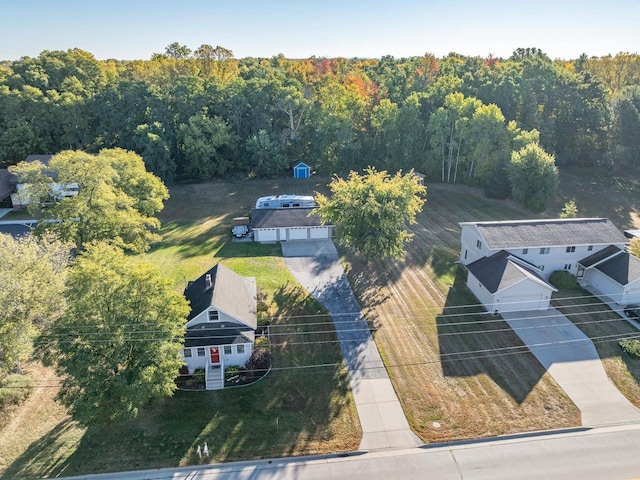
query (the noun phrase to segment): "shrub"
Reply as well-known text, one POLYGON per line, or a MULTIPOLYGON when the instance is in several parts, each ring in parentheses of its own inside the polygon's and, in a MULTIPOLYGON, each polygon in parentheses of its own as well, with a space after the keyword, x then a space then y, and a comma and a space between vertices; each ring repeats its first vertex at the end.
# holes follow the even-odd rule
POLYGON ((254 349, 248 361, 246 362, 245 367, 247 378, 249 380, 257 379, 265 375, 268 370, 271 366, 273 361, 273 357, 271 353, 263 349, 254 349))
POLYGON ((577 284, 577 280, 575 276, 567 271, 561 270, 557 270, 552 273, 548 281, 554 286, 560 290, 574 288, 577 284))
POLYGON ((271 347, 270 340, 265 336, 261 336, 257 338, 256 338, 254 343, 255 349, 261 349, 265 350, 269 352, 271 351, 271 347))
POLYGON ((13 375, 9 375, 0 381, 0 410, 13 405, 17 406, 24 402, 32 392, 33 388, 33 380, 30 376, 14 374, 13 375))
POLYGON ((634 358, 640 358, 640 340, 636 339, 627 339, 619 341, 620 348, 629 355, 634 358))

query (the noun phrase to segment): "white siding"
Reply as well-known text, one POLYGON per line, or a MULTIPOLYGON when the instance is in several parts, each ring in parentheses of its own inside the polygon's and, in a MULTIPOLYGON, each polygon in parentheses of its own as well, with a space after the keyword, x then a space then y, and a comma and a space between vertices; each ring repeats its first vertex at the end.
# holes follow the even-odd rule
MULTIPOLYGON (((220 352, 220 364, 223 369, 229 366, 244 366, 249 359, 253 349, 253 345, 250 343, 239 344, 244 346, 244 353, 237 353, 237 348, 238 344, 228 345, 231 347, 232 353, 228 355, 224 354, 224 346, 219 346, 220 352)), ((190 347, 192 357, 185 357, 185 348, 181 352, 181 356, 188 368, 190 373, 192 373, 198 368, 206 369, 207 364, 211 365, 210 358, 210 353, 209 346, 203 347, 190 347), (204 348, 205 356, 198 356, 197 354, 198 348, 204 348)))
POLYGON ((471 291, 485 308, 488 311, 493 311, 493 296, 471 272, 468 272, 467 285, 471 291))
POLYGON ((461 250, 460 261, 462 265, 467 265, 481 258, 497 253, 489 250, 475 225, 462 225, 461 240, 461 250))
POLYGON ((616 302, 620 303, 623 289, 622 285, 621 285, 599 270, 595 268, 586 269, 584 278, 587 287, 590 286, 594 287, 595 291, 594 293, 600 293, 607 296, 616 302))
POLYGON ((620 304, 624 305, 640 303, 640 279, 627 285, 624 290, 620 304))
POLYGON ((531 279, 525 279, 518 283, 495 293, 491 294, 471 272, 468 272, 467 285, 488 312, 501 312, 535 310, 544 310, 548 309, 552 290, 549 288, 531 279))

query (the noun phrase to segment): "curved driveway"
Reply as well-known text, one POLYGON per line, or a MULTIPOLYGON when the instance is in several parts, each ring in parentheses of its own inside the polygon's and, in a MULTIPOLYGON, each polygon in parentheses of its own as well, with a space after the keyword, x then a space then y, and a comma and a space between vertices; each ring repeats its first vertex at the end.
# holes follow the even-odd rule
POLYGON ((631 422, 640 422, 640 410, 631 404, 610 381, 605 372, 600 358, 595 347, 590 339, 558 310, 552 308, 545 311, 533 311, 502 313, 501 315, 550 374, 581 411, 583 425, 594 426, 610 425, 631 422))
POLYGON ((360 450, 370 450, 408 447, 422 444, 421 440, 411 431, 380 356, 345 274, 332 241, 318 241, 316 242, 283 242, 282 246, 285 263, 290 272, 310 294, 324 305, 332 317, 350 378, 350 384, 363 432, 360 450))

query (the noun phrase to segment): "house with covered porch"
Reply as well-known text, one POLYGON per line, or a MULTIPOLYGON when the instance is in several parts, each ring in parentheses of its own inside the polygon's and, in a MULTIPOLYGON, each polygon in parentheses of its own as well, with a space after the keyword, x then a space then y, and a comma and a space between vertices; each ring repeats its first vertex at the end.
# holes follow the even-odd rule
POLYGON ((224 370, 230 366, 243 366, 249 359, 253 350, 257 325, 257 291, 255 279, 241 276, 221 264, 217 264, 194 281, 190 281, 184 292, 185 297, 189 301, 191 308, 187 321, 184 347, 182 351, 182 357, 190 374, 197 369, 204 369, 207 391, 224 388, 224 370))

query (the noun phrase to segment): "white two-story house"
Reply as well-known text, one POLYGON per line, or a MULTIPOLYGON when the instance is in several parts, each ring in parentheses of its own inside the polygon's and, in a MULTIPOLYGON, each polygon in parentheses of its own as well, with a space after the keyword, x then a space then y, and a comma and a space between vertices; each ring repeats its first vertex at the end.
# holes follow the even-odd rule
MULTIPOLYGON (((71 197, 77 195, 79 191, 79 187, 77 183, 61 183, 57 182, 57 173, 45 169, 43 173, 52 179, 51 188, 51 194, 54 200, 60 200, 66 197, 71 197)), ((31 200, 26 188, 27 184, 23 183, 14 175, 12 175, 10 181, 12 185, 11 202, 14 209, 19 209, 28 205, 31 200)), ((23 161, 28 162, 40 162, 47 168, 53 155, 30 155, 23 161)))
POLYGON ((576 276, 585 286, 589 285, 585 278, 585 271, 595 265, 582 265, 582 261, 601 252, 608 258, 616 253, 623 253, 628 240, 607 218, 580 218, 576 219, 555 219, 487 222, 462 222, 460 262, 469 270, 467 285, 489 312, 528 310, 543 310, 548 308, 551 295, 555 289, 547 280, 555 270, 565 270, 576 276))
POLYGON ((206 371, 206 390, 222 389, 224 385, 224 369, 229 366, 244 366, 253 351, 257 321, 257 292, 255 278, 244 278, 220 264, 218 264, 194 281, 190 282, 185 290, 184 295, 190 303, 191 311, 187 319, 185 339, 182 357, 191 374, 199 367, 206 371))

